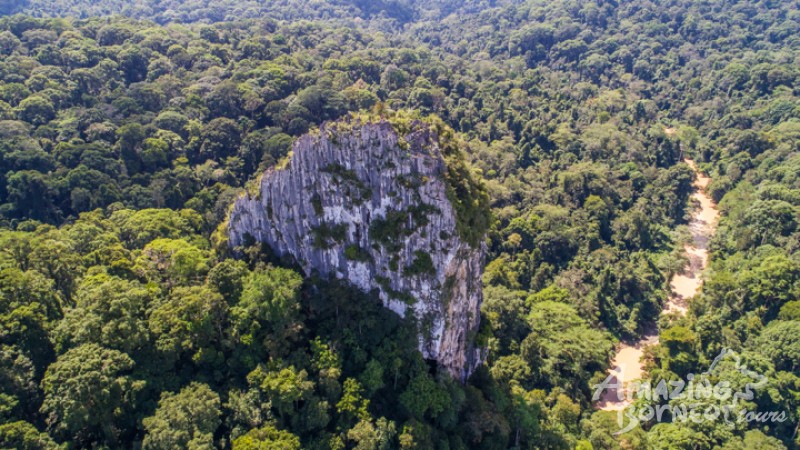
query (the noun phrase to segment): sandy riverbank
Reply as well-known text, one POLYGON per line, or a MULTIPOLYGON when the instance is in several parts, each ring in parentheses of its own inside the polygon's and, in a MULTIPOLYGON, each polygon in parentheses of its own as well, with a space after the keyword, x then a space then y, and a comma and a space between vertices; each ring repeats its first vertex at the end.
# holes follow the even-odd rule
MULTIPOLYGON (((695 189, 691 197, 693 203, 700 206, 693 211, 689 224, 692 240, 684 248, 689 260, 683 272, 674 275, 670 282, 671 292, 662 314, 672 313, 685 314, 688 307, 687 301, 697 294, 702 284, 702 274, 708 262, 708 243, 716 227, 719 214, 713 200, 704 192, 711 179, 699 171, 694 161, 686 158, 685 162, 696 172, 695 189)), ((644 374, 641 359, 647 347, 658 343, 658 331, 654 324, 652 329, 647 331, 639 341, 633 342, 621 343, 612 363, 610 373, 614 374, 616 383, 624 385, 630 381, 642 378, 644 374)), ((623 409, 631 403, 626 400, 619 401, 616 390, 607 390, 596 405, 598 409, 611 411, 623 409)))

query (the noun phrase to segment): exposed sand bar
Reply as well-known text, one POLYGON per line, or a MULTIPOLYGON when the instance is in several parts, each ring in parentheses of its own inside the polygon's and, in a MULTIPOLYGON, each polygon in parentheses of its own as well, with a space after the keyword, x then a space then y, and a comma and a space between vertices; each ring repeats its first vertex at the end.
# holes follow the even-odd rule
MULTIPOLYGON (((684 247, 689 260, 683 271, 674 275, 670 282, 671 292, 662 314, 672 313, 685 314, 688 306, 687 302, 697 294, 702 284, 702 273, 708 264, 708 244, 717 224, 719 214, 713 200, 704 192, 711 179, 699 171, 694 161, 686 158, 685 163, 695 171, 696 177, 692 197, 693 203, 700 205, 692 213, 689 224, 692 241, 684 247)), ((639 341, 621 343, 611 365, 610 373, 614 374, 616 383, 624 385, 631 381, 640 379, 644 376, 642 358, 646 347, 658 343, 658 331, 654 325, 642 337, 639 341)), ((598 409, 612 411, 624 409, 631 403, 626 400, 619 401, 616 390, 607 390, 596 405, 598 409)))

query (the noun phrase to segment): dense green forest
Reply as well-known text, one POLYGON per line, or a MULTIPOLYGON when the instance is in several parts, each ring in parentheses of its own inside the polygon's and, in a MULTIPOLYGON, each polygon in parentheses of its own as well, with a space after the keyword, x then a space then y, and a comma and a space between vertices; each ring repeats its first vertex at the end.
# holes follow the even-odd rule
MULTIPOLYGON (((26 0, 1 2, 0 32, 0 448, 467 449, 694 449, 797 448, 800 444, 800 16, 798 1, 743 0, 603 1, 209 1, 26 0), (489 350, 486 362, 464 386, 437 372, 419 353, 411 326, 371 297, 337 281, 306 277, 257 245, 232 253, 219 231, 231 203, 251 179, 286 156, 294 139, 328 121, 366 110, 378 114, 405 109, 438 116, 460 135, 468 160, 483 175, 493 211, 485 273, 481 341, 489 350), (647 370, 653 379, 677 380, 704 370, 723 348, 735 349, 749 368, 766 375, 769 383, 745 403, 748 409, 787 412, 782 423, 651 422, 617 437, 616 414, 592 408, 592 385, 603 379, 618 341, 639 337, 654 320, 660 320, 661 342, 647 354, 647 370), (713 180, 709 190, 722 215, 702 293, 691 301, 687 316, 660 318, 672 275, 683 266, 693 172, 678 161, 689 154, 713 180)), ((717 377, 738 387, 745 382, 729 367, 717 377)))

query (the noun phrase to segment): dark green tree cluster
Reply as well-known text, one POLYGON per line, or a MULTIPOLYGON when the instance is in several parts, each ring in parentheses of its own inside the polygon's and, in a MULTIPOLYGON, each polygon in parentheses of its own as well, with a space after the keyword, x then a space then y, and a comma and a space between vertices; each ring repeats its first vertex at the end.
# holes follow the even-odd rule
POLYGON ((0 444, 5 448, 84 448, 96 447, 165 449, 186 448, 378 449, 389 448, 505 448, 511 428, 504 417, 515 408, 484 368, 466 387, 433 370, 417 350, 415 326, 382 306, 377 298, 342 284, 315 279, 304 280, 296 271, 267 263, 268 255, 257 248, 247 250, 245 260, 233 259, 202 235, 203 219, 195 210, 140 209, 84 212, 74 223, 59 228, 31 221, 22 222, 17 229, 0 231, 0 291, 3 295, 0 305, 0 444))
POLYGON ((251 0, 166 0, 162 1, 142 0, 102 0, 98 1, 80 0, 73 1, 25 0, 4 0, 0 5, 0 13, 5 14, 24 12, 36 17, 66 17, 87 18, 102 15, 123 15, 139 19, 153 20, 161 24, 171 23, 216 22, 257 18, 267 16, 282 20, 329 20, 356 25, 366 20, 380 28, 395 29, 413 20, 441 17, 454 13, 477 12, 486 6, 480 0, 431 0, 427 1, 409 0, 318 0, 310 2, 298 0, 291 0, 278 2, 251 0))

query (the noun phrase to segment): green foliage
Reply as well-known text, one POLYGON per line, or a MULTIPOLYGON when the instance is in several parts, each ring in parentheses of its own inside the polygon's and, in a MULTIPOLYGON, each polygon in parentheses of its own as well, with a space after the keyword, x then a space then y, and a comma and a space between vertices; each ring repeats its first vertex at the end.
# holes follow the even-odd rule
POLYGON ((214 448, 214 432, 219 427, 221 413, 219 395, 213 391, 206 385, 199 383, 192 383, 177 393, 163 393, 153 416, 143 419, 143 423, 146 433, 141 448, 155 450, 181 448, 214 448))
POLYGON ((17 113, 19 118, 34 125, 42 125, 55 118, 55 107, 48 99, 38 96, 31 96, 20 102, 17 108, 17 113))
POLYGON ((109 219, 119 227, 122 241, 132 248, 140 248, 157 238, 191 238, 199 231, 202 224, 202 217, 196 212, 188 209, 177 211, 172 211, 164 209, 145 209, 140 211, 124 210, 113 211, 109 219))
POLYGON ((409 305, 413 305, 417 300, 407 291, 401 291, 393 288, 389 279, 381 276, 376 276, 376 280, 389 297, 394 299, 399 300, 409 305))
POLYGON ((348 224, 342 223, 331 225, 327 223, 321 223, 320 225, 312 228, 311 232, 313 239, 313 244, 315 248, 322 249, 328 249, 333 247, 345 240, 348 227, 348 224))
POLYGON ((0 445, 7 448, 11 448, 19 450, 53 450, 61 448, 50 436, 36 429, 32 424, 22 421, 11 422, 0 425, 0 445))
POLYGON ((449 401, 446 391, 440 386, 427 374, 423 374, 411 380, 407 388, 399 397, 402 406, 408 410, 410 415, 418 420, 422 420, 427 415, 431 418, 435 418, 445 410, 449 401))
POLYGON ((155 340, 155 347, 169 357, 175 359, 186 357, 197 363, 211 363, 218 362, 220 347, 224 338, 223 327, 229 313, 227 304, 221 295, 204 286, 176 287, 167 299, 153 309, 148 318, 149 329, 155 340))
POLYGON ((267 370, 260 366, 247 376, 249 384, 256 386, 270 398, 279 416, 284 420, 290 419, 290 415, 297 410, 301 401, 309 399, 314 387, 314 382, 308 379, 308 373, 304 370, 298 370, 293 366, 286 367, 279 370, 267 370))
POLYGON ((316 193, 311 197, 312 206, 316 215, 319 217, 323 216, 324 211, 321 198, 318 193, 316 193))
POLYGON ((800 321, 800 301, 796 300, 785 303, 781 308, 779 314, 777 318, 781 320, 792 321, 800 321))
POLYGON ((368 409, 369 401, 364 399, 361 393, 362 389, 357 380, 349 378, 344 381, 342 396, 336 406, 337 412, 342 415, 342 419, 347 423, 352 424, 358 419, 365 419, 369 417, 368 409))
POLYGON ((241 343, 258 348, 265 348, 278 355, 282 353, 281 349, 287 346, 288 342, 294 335, 298 326, 300 305, 298 297, 302 279, 296 272, 281 268, 272 268, 267 270, 253 272, 245 279, 240 301, 230 309, 234 334, 241 343))
POLYGON ((138 271, 143 274, 149 274, 153 277, 158 273, 166 275, 173 282, 186 283, 198 279, 208 271, 208 253, 196 247, 181 239, 155 239, 145 246, 140 257, 137 261, 138 271))
POLYGON ((245 286, 246 278, 249 273, 246 263, 240 260, 226 259, 213 267, 209 272, 207 279, 209 285, 213 287, 230 303, 234 303, 238 301, 245 286))
POLYGON ((131 408, 136 391, 141 388, 142 382, 134 380, 129 374, 135 363, 127 355, 115 350, 104 349, 96 344, 86 344, 70 350, 63 354, 48 369, 42 381, 44 400, 41 409, 51 427, 61 436, 85 436, 86 442, 90 442, 94 439, 113 445, 117 443, 119 432, 129 426, 126 408, 131 408))
POLYGON ((528 319, 531 325, 532 331, 521 344, 521 354, 531 368, 537 370, 540 382, 564 388, 569 392, 577 392, 588 389, 588 382, 596 370, 604 368, 615 344, 607 333, 591 328, 585 319, 581 318, 573 308, 566 304, 546 301, 533 305, 528 319))
POLYGON ((434 120, 433 125, 438 137, 439 145, 446 163, 445 181, 447 185, 447 196, 456 211, 457 222, 456 227, 459 234, 464 240, 474 247, 479 246, 484 235, 491 223, 492 217, 489 207, 489 196, 482 182, 479 174, 474 174, 471 167, 466 163, 460 144, 455 138, 452 130, 440 120, 434 120))
POLYGON ((800 321, 789 320, 791 321, 775 321, 769 324, 758 337, 754 343, 756 350, 762 355, 770 359, 777 370, 781 370, 789 372, 796 372, 800 363, 800 343, 794 338, 800 328, 800 321))
POLYGON ((251 430, 242 436, 235 439, 232 444, 233 450, 301 450, 301 445, 298 437, 289 432, 277 429, 273 426, 267 425, 261 428, 251 430))
MULTIPOLYGON (((488 323, 492 332, 494 344, 502 355, 507 355, 507 351, 518 351, 520 342, 530 333, 530 325, 525 319, 530 310, 526 307, 522 297, 522 292, 510 290, 503 286, 487 286, 484 292, 484 301, 481 307, 482 320, 488 323)), ((512 357, 509 355, 502 358, 512 357)))
POLYGON ((149 289, 136 281, 131 281, 103 274, 88 275, 81 281, 75 296, 75 304, 73 308, 68 309, 54 332, 58 350, 63 351, 73 346, 95 342, 107 348, 121 351, 131 356, 148 345, 150 337, 147 326, 147 311, 156 293, 154 289, 149 289))
POLYGON ((429 253, 421 250, 414 251, 414 258, 410 265, 406 266, 403 270, 403 274, 407 276, 412 276, 431 275, 436 273, 436 269, 431 258, 429 253))
POLYGON ((348 260, 365 262, 371 259, 370 253, 365 250, 357 245, 353 244, 346 247, 344 252, 345 256, 348 260))
POLYGON ((426 204, 419 204, 404 210, 389 209, 384 218, 375 218, 370 222, 369 233, 370 239, 379 244, 384 246, 390 252, 395 253, 400 250, 403 239, 414 234, 419 228, 426 225, 429 220, 428 215, 432 212, 434 207, 426 204))

